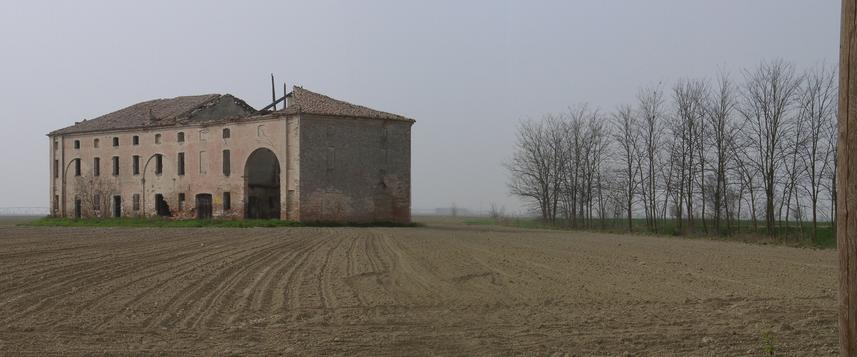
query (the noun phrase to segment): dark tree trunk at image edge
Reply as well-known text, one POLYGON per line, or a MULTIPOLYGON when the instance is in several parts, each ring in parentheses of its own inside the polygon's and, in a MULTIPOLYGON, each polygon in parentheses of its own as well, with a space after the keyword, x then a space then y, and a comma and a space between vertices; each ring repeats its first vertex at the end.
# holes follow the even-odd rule
POLYGON ((840 339, 840 352, 842 356, 857 356, 857 57, 857 38, 854 33, 857 29, 857 0, 843 0, 842 5, 841 41, 840 54, 840 82, 838 142, 837 193, 836 232, 840 267, 839 272, 840 293, 839 298, 840 306, 839 317, 840 339))

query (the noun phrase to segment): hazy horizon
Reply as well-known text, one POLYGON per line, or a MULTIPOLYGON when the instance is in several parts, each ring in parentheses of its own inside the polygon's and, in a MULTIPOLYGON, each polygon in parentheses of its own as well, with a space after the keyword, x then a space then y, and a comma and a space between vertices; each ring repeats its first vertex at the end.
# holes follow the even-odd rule
POLYGON ((412 207, 418 211, 451 206, 479 210, 494 202, 512 212, 521 211, 522 202, 508 194, 506 171, 501 164, 512 154, 517 123, 520 119, 565 111, 571 105, 586 102, 605 111, 634 100, 638 88, 657 83, 667 86, 679 77, 712 77, 721 69, 739 77, 741 69, 756 66, 760 61, 778 58, 794 63, 799 70, 823 63, 838 65, 840 2, 798 1, 737 1, 698 2, 664 1, 623 1, 526 2, 506 1, 403 3, 393 1, 288 3, 270 2, 148 2, 143 5, 102 1, 21 3, 6 3, 0 13, 0 46, 3 50, 0 95, 6 110, 0 150, 0 164, 3 168, 0 207, 49 206, 48 132, 146 100, 207 93, 231 93, 259 109, 270 102, 270 73, 276 74, 278 94, 284 81, 342 100, 414 118, 412 160, 412 207))

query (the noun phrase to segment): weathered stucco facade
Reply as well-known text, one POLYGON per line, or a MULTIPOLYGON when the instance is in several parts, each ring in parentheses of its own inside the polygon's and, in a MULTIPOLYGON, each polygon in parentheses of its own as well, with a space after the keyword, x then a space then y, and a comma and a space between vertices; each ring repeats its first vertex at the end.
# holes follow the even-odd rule
POLYGON ((274 218, 305 221, 365 222, 372 221, 410 222, 410 132, 413 120, 340 101, 296 87, 282 100, 288 104, 283 110, 259 112, 230 95, 183 97, 146 102, 48 134, 50 142, 52 215, 68 217, 110 217, 169 216, 179 218, 274 218))

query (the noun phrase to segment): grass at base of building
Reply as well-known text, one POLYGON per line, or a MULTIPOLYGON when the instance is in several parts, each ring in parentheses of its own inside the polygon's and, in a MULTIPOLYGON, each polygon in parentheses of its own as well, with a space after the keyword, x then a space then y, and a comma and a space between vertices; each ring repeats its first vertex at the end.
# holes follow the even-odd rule
POLYGON ((182 220, 159 218, 86 218, 78 219, 51 217, 44 217, 20 224, 22 226, 49 227, 141 227, 174 228, 207 227, 232 228, 275 227, 419 227, 419 223, 401 223, 384 221, 374 222, 326 222, 322 221, 304 222, 270 219, 223 220, 219 219, 203 220, 182 220))
POLYGON ((518 228, 531 229, 574 230, 620 234, 631 234, 669 236, 718 240, 738 241, 759 244, 774 244, 801 247, 827 249, 836 249, 835 227, 829 222, 820 222, 813 239, 811 223, 801 225, 792 223, 787 226, 783 224, 775 228, 775 233, 773 237, 769 236, 766 230, 761 224, 754 228, 751 221, 741 221, 728 232, 718 234, 711 229, 707 232, 703 231, 701 222, 696 222, 696 227, 694 231, 681 230, 675 220, 658 220, 658 231, 653 231, 648 228, 644 219, 632 219, 632 232, 627 231, 627 220, 615 220, 609 219, 602 222, 596 218, 587 226, 582 224, 576 227, 563 221, 551 224, 536 218, 506 217, 499 218, 481 217, 462 217, 463 223, 469 225, 500 225, 518 228))

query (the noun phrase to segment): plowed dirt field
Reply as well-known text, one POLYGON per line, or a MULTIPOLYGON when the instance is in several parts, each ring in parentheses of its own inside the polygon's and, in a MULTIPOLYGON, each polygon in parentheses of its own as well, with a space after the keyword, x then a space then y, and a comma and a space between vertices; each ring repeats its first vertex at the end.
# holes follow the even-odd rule
POLYGON ((836 252, 716 241, 531 230, 439 223, 420 228, 348 228, 146 229, 0 227, 0 355, 44 354, 359 355, 761 355, 763 347, 772 344, 778 355, 830 355, 836 353, 836 252))

